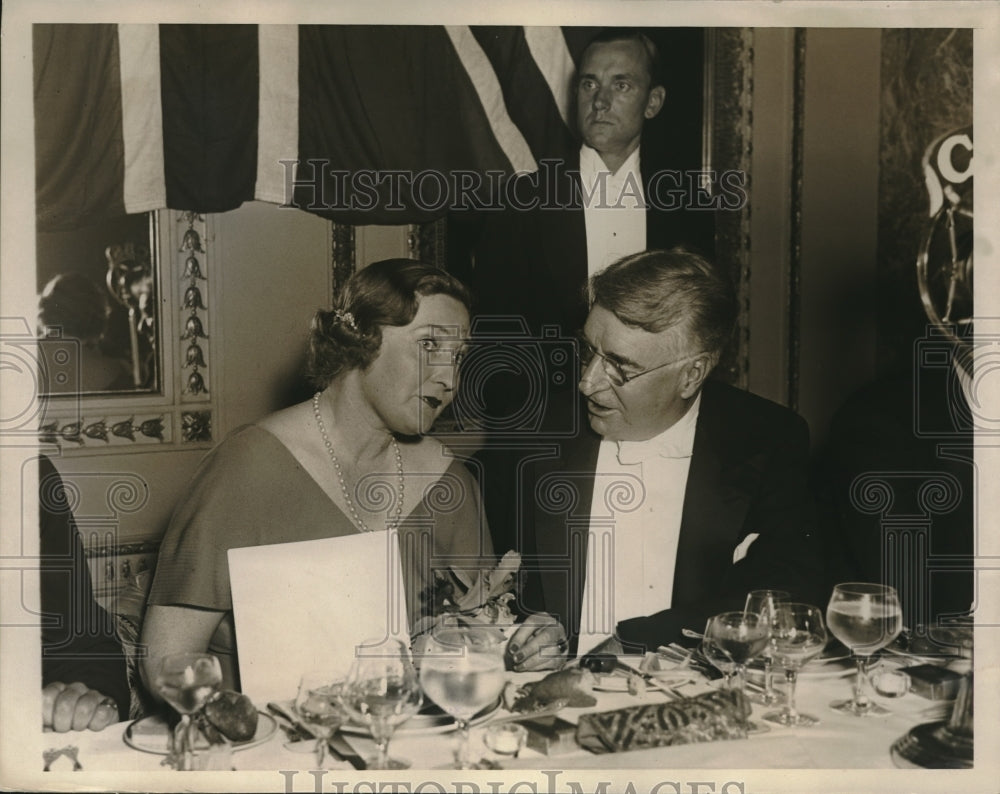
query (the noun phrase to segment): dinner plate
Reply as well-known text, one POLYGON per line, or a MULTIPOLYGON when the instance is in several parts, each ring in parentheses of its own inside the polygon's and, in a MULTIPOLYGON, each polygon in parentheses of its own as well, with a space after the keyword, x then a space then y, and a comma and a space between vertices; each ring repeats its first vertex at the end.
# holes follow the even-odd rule
MULTIPOLYGON (((457 729, 457 724, 454 717, 444 712, 433 703, 429 703, 418 713, 396 728, 394 735, 423 733, 424 734, 446 733, 457 729)), ((489 719, 498 711, 502 701, 498 699, 475 715, 470 721, 470 725, 477 725, 489 719)), ((351 721, 341 726, 340 731, 351 735, 370 736, 370 732, 366 726, 351 721)))
MULTIPOLYGON (((167 755, 169 751, 169 728, 165 720, 160 715, 152 715, 135 720, 129 724, 124 731, 123 738, 126 744, 135 749, 149 753, 167 755)), ((277 723, 269 714, 258 712, 257 728, 253 738, 239 742, 230 742, 234 751, 243 750, 260 744, 268 740, 276 731, 277 723)))

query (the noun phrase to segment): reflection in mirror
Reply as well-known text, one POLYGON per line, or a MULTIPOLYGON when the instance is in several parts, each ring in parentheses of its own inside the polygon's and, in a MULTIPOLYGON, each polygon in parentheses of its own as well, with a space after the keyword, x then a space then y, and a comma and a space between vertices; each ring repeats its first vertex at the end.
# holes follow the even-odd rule
POLYGON ((156 213, 145 213, 125 216, 69 230, 39 231, 37 235, 38 333, 41 351, 40 390, 47 395, 141 393, 161 393, 159 329, 156 295, 158 277, 156 255, 156 213))

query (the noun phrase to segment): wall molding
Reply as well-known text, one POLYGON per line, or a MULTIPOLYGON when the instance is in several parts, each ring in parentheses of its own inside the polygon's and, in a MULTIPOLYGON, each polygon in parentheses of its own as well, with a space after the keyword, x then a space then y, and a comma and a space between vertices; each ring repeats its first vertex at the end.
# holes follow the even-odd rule
POLYGON ((159 211, 157 220, 159 257, 156 294, 161 297, 159 317, 163 367, 162 392, 151 394, 38 396, 37 440, 44 453, 72 456, 140 452, 211 446, 216 405, 212 334, 219 260, 210 249, 208 220, 197 212, 159 211))
MULTIPOLYGON (((745 188, 750 192, 753 119, 752 107, 753 83, 754 31, 749 28, 711 28, 706 30, 705 99, 703 124, 706 150, 704 154, 705 168, 717 172, 738 171, 746 176, 745 188)), ((740 209, 716 211, 716 261, 730 264, 729 274, 735 286, 740 307, 735 342, 725 351, 717 369, 717 376, 729 383, 747 388, 749 367, 749 329, 751 268, 750 203, 746 201, 740 209)))

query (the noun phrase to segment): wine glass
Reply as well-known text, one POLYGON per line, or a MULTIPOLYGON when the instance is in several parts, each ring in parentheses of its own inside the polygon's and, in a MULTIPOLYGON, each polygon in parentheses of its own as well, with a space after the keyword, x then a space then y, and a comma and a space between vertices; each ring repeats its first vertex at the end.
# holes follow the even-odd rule
POLYGON ((370 769, 404 769, 410 766, 409 761, 388 757, 388 745, 395 728, 415 714, 421 706, 422 696, 416 672, 406 644, 398 639, 367 640, 357 648, 357 655, 341 691, 341 703, 355 719, 368 726, 377 746, 377 756, 366 760, 370 769))
POLYGON ((838 711, 858 716, 881 715, 888 714, 889 710, 873 702, 867 693, 868 669, 871 655, 893 641, 902 629, 902 612, 898 596, 893 587, 871 583, 844 583, 836 585, 827 608, 827 624, 832 634, 852 651, 857 663, 857 674, 853 699, 831 702, 831 707, 838 711))
POLYGON ((819 720, 815 717, 797 712, 795 699, 798 670, 810 660, 822 652, 828 639, 820 608, 808 604, 781 602, 776 605, 773 618, 770 644, 774 660, 783 667, 788 685, 786 703, 782 711, 765 714, 764 720, 791 727, 801 727, 815 725, 819 720))
POLYGON ((710 659, 720 670, 724 669, 713 658, 724 658, 732 664, 731 675, 727 680, 730 686, 741 691, 745 690, 746 663, 753 657, 760 653, 768 642, 770 631, 769 623, 761 615, 737 611, 721 613, 710 618, 706 626, 704 643, 708 646, 710 659))
POLYGON ((726 689, 730 688, 732 675, 735 669, 735 664, 731 657, 719 647, 711 640, 707 636, 708 629, 711 624, 711 618, 706 625, 706 633, 700 645, 700 650, 703 656, 717 669, 722 673, 723 679, 722 687, 726 689))
POLYGON ((220 664, 216 656, 206 653, 189 652, 164 655, 159 661, 153 680, 153 689, 181 715, 181 720, 175 728, 172 736, 170 760, 179 770, 191 770, 195 768, 194 744, 196 739, 197 727, 191 718, 192 714, 200 710, 221 685, 222 673, 220 664))
MULTIPOLYGON (((773 627, 775 608, 778 603, 786 603, 790 601, 790 595, 787 591, 762 589, 749 592, 745 603, 744 612, 758 614, 773 627)), ((764 691, 758 695, 747 694, 750 699, 765 705, 772 705, 778 703, 782 698, 780 694, 776 692, 773 686, 773 659, 770 641, 761 652, 764 664, 764 691)))
POLYGON ((294 709, 299 719, 312 733, 316 740, 315 750, 318 768, 322 768, 326 755, 326 750, 329 739, 344 721, 344 714, 340 702, 342 685, 338 682, 334 682, 332 675, 316 672, 309 672, 302 676, 294 705, 294 709))
POLYGON ((460 733, 460 747, 455 768, 466 769, 478 768, 473 758, 469 738, 469 721, 477 713, 495 701, 500 695, 506 682, 502 643, 504 635, 492 627, 480 626, 438 628, 433 634, 421 664, 420 681, 426 695, 456 720, 460 733))

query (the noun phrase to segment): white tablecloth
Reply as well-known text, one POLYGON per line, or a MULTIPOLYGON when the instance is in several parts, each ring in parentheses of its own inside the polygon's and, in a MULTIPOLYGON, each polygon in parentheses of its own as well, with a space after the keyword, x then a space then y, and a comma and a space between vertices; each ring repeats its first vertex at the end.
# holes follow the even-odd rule
MULTIPOLYGON (((550 757, 525 748, 517 759, 499 759, 482 745, 483 726, 473 729, 473 739, 486 757, 497 761, 506 769, 779 769, 837 768, 856 769, 891 768, 890 745, 916 724, 941 719, 945 706, 912 694, 890 700, 875 698, 893 711, 888 716, 861 718, 841 714, 829 708, 830 700, 851 696, 852 676, 837 678, 801 678, 798 687, 798 710, 821 718, 817 726, 794 729, 764 722, 761 715, 774 708, 754 704, 752 719, 770 729, 745 740, 679 746, 616 754, 595 755, 582 750, 550 757)), ((79 760, 87 771, 162 771, 162 756, 138 751, 126 745, 122 737, 128 723, 122 723, 98 732, 45 733, 42 747, 77 746, 79 760)), ((295 753, 280 728, 268 742, 233 753, 233 763, 237 770, 302 770, 302 776, 315 767, 313 756, 300 743, 295 753)), ((407 732, 404 725, 391 742, 391 754, 411 761, 413 770, 437 770, 452 762, 457 733, 421 735, 407 732)), ((598 692, 598 706, 593 709, 566 709, 561 715, 573 722, 585 711, 601 711, 663 700, 663 694, 651 689, 639 698, 623 693, 598 692)), ((374 753, 371 740, 349 736, 351 742, 363 757, 374 753)), ((706 683, 684 686, 684 694, 696 694, 712 685, 706 683)), ((345 762, 331 761, 325 767, 353 771, 345 762)))

